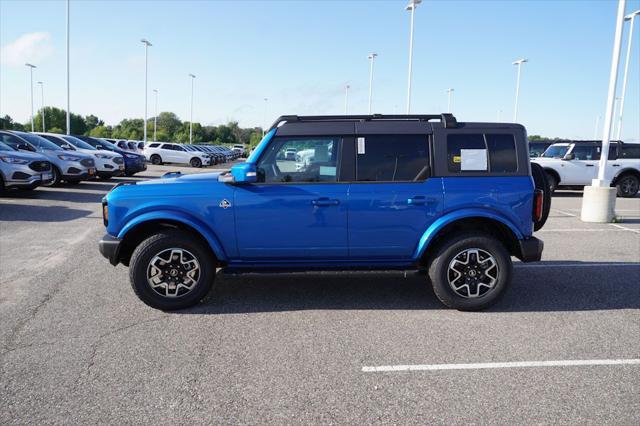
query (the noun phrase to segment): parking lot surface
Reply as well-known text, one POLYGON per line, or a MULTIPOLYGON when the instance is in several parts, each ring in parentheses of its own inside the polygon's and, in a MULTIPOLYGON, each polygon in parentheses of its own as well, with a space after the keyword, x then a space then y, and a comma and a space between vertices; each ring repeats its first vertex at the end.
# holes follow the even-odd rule
MULTIPOLYGON (((141 303, 130 288, 127 267, 112 267, 97 251, 97 241, 104 233, 99 202, 118 179, 12 193, 0 199, 0 423, 251 423, 255 424, 340 423, 585 423, 640 424, 640 364, 595 365, 543 364, 550 361, 595 360, 627 360, 640 358, 640 198, 617 200, 618 224, 588 224, 580 221, 581 191, 561 191, 554 196, 549 222, 537 235, 546 242, 542 263, 515 265, 513 287, 496 307, 477 314, 446 309, 438 302, 423 276, 415 273, 322 273, 227 275, 220 272, 211 295, 196 308, 170 313, 154 310, 141 303), (484 368, 424 370, 372 371, 370 367, 463 364, 476 363, 484 368), (502 368, 510 362, 542 362, 530 367, 502 368), (486 368, 488 363, 498 363, 501 368, 486 368)), ((205 172, 212 170, 154 166, 134 179, 156 178, 166 171, 205 172)))

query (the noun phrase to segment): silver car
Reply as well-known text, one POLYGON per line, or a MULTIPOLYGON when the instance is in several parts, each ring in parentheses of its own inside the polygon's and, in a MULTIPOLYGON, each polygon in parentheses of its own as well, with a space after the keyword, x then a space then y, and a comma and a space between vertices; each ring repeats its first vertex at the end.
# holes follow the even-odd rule
POLYGON ((50 185, 55 185, 63 180, 69 183, 77 183, 83 180, 95 179, 96 173, 95 162, 92 156, 74 151, 68 151, 43 138, 33 134, 19 131, 0 131, 0 140, 15 149, 25 151, 36 152, 46 157, 51 162, 53 166, 52 170, 53 178, 50 185))
POLYGON ((33 153, 20 152, 6 144, 0 142, 0 195, 7 189, 14 188, 31 190, 43 184, 51 181, 53 177, 51 163, 44 156, 33 153))

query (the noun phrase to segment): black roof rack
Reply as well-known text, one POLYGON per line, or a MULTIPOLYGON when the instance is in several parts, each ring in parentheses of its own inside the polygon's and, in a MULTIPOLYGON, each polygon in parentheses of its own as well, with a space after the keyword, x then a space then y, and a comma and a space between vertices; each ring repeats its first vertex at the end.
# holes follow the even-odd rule
POLYGON ((453 128, 457 127, 457 121, 453 114, 447 113, 442 114, 420 115, 385 115, 381 114, 361 115, 335 115, 313 116, 283 115, 279 117, 272 125, 268 131, 270 131, 287 122, 311 122, 334 121, 377 121, 392 120, 423 121, 440 120, 445 128, 453 128))

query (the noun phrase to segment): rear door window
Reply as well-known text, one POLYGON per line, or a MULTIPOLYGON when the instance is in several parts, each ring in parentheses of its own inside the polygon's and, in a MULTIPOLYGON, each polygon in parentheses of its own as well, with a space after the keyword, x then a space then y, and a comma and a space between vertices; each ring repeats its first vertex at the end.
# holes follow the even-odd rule
POLYGON ((462 134, 448 134, 447 139, 447 163, 449 172, 488 172, 494 174, 512 173, 518 170, 517 154, 515 140, 512 134, 505 133, 497 134, 466 133, 462 134))
POLYGON ((426 180, 429 170, 428 141, 426 135, 384 135, 359 136, 356 140, 356 181, 381 182, 414 181, 426 180))
POLYGON ((622 146, 620 158, 625 159, 640 159, 640 144, 629 145, 627 144, 623 144, 622 146))
POLYGON ((517 171, 517 162, 515 142, 513 135, 509 134, 486 134, 485 136, 488 148, 490 161, 490 171, 493 173, 507 173, 517 171))

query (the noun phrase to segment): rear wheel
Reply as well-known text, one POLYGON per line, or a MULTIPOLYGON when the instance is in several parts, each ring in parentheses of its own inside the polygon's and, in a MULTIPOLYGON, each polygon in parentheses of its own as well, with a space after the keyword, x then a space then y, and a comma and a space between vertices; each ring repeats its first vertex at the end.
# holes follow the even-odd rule
POLYGON ((215 275, 215 260, 208 247, 196 237, 186 232, 175 230, 166 230, 150 237, 142 242, 134 251, 131 257, 129 274, 132 287, 137 296, 146 304, 157 309, 166 310, 182 309, 197 304, 209 291, 213 283, 215 275))
POLYGON ((199 158, 195 158, 195 157, 190 160, 190 165, 195 168, 199 168, 202 167, 202 162, 199 158))
POLYGON ((625 174, 619 178, 616 184, 617 191, 617 195, 621 197, 628 198, 636 196, 639 191, 640 187, 640 179, 636 176, 632 174, 625 174))
POLYGON ((152 164, 156 165, 160 165, 162 164, 162 160, 160 156, 156 154, 153 154, 150 158, 152 164))
POLYGON ((429 264, 428 272, 435 294, 442 303, 451 308, 466 311, 472 311, 484 309, 494 304, 504 293, 510 284, 512 271, 512 264, 510 256, 502 243, 498 240, 486 234, 478 233, 476 234, 459 234, 452 237, 438 247, 429 264))

